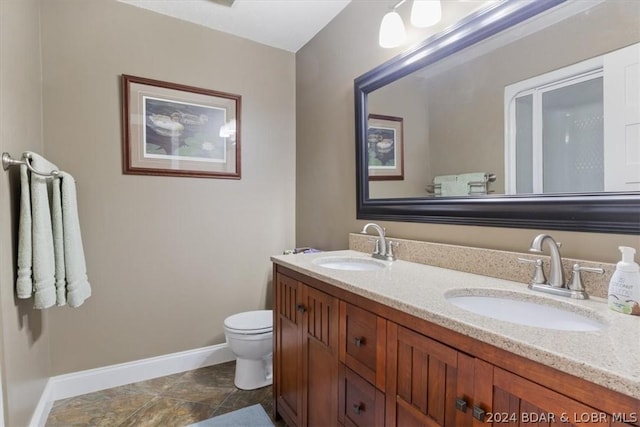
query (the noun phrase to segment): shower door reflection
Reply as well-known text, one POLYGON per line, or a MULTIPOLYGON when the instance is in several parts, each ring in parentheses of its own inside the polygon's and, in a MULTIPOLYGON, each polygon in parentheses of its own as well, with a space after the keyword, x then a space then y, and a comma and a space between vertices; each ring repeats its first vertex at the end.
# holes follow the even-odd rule
POLYGON ((594 59, 508 86, 505 91, 507 114, 507 194, 576 193, 623 191, 637 191, 640 187, 640 93, 638 65, 640 61, 640 48, 637 44, 594 59))

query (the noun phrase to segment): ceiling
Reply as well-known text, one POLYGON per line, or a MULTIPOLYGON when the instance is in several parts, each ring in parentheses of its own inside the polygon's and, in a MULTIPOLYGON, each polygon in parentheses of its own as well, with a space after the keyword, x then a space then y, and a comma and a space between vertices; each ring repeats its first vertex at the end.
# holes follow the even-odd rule
POLYGON ((292 52, 296 52, 310 40, 336 16, 351 0, 235 0, 230 7, 218 3, 218 0, 118 0, 124 3, 201 25, 267 45, 292 52))

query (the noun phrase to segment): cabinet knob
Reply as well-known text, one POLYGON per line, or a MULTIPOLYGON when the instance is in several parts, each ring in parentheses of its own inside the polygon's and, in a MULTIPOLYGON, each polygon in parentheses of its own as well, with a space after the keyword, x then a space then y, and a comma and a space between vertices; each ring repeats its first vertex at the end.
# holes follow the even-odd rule
POLYGON ((474 406, 473 409, 473 417, 481 422, 484 422, 486 413, 483 409, 477 406, 474 406))
POLYGON ((353 410, 355 414, 359 414, 364 410, 364 406, 360 403, 356 403, 358 404, 353 404, 353 410))
POLYGON ((462 398, 457 398, 456 401, 456 409, 464 413, 466 413, 468 405, 468 403, 462 398))
POLYGON ((354 339, 354 343, 356 347, 361 347, 365 344, 365 340, 364 337, 355 337, 354 339))
POLYGON ((306 311, 306 307, 302 304, 298 304, 296 307, 297 311, 301 313, 305 313, 306 311))

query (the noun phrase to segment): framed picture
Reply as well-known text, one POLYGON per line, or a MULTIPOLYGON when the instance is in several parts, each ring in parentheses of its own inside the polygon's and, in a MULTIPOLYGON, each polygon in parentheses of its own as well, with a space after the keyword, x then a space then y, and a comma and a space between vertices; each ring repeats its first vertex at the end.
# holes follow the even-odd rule
POLYGON ((125 174, 160 175, 236 179, 241 178, 240 145, 240 124, 241 96, 232 94, 122 74, 123 94, 123 157, 125 174))
POLYGON ((369 180, 404 180, 403 138, 403 118, 383 115, 369 114, 368 119, 367 136, 368 158, 368 166, 369 180))

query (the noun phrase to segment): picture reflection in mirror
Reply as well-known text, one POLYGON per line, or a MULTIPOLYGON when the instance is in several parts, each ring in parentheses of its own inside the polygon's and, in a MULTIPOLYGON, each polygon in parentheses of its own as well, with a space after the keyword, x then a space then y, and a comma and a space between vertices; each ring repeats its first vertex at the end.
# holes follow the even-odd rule
POLYGON ((581 10, 560 7, 415 72, 368 94, 367 110, 376 114, 403 118, 404 172, 402 180, 382 181, 369 179, 369 198, 428 197, 480 195, 616 192, 640 191, 640 43, 640 7, 635 1, 577 2, 581 10), (484 188, 469 184, 484 179, 484 188))
POLYGON ((404 179, 403 169, 404 165, 403 150, 403 119, 399 117, 369 114, 367 140, 369 180, 400 180, 404 179))

